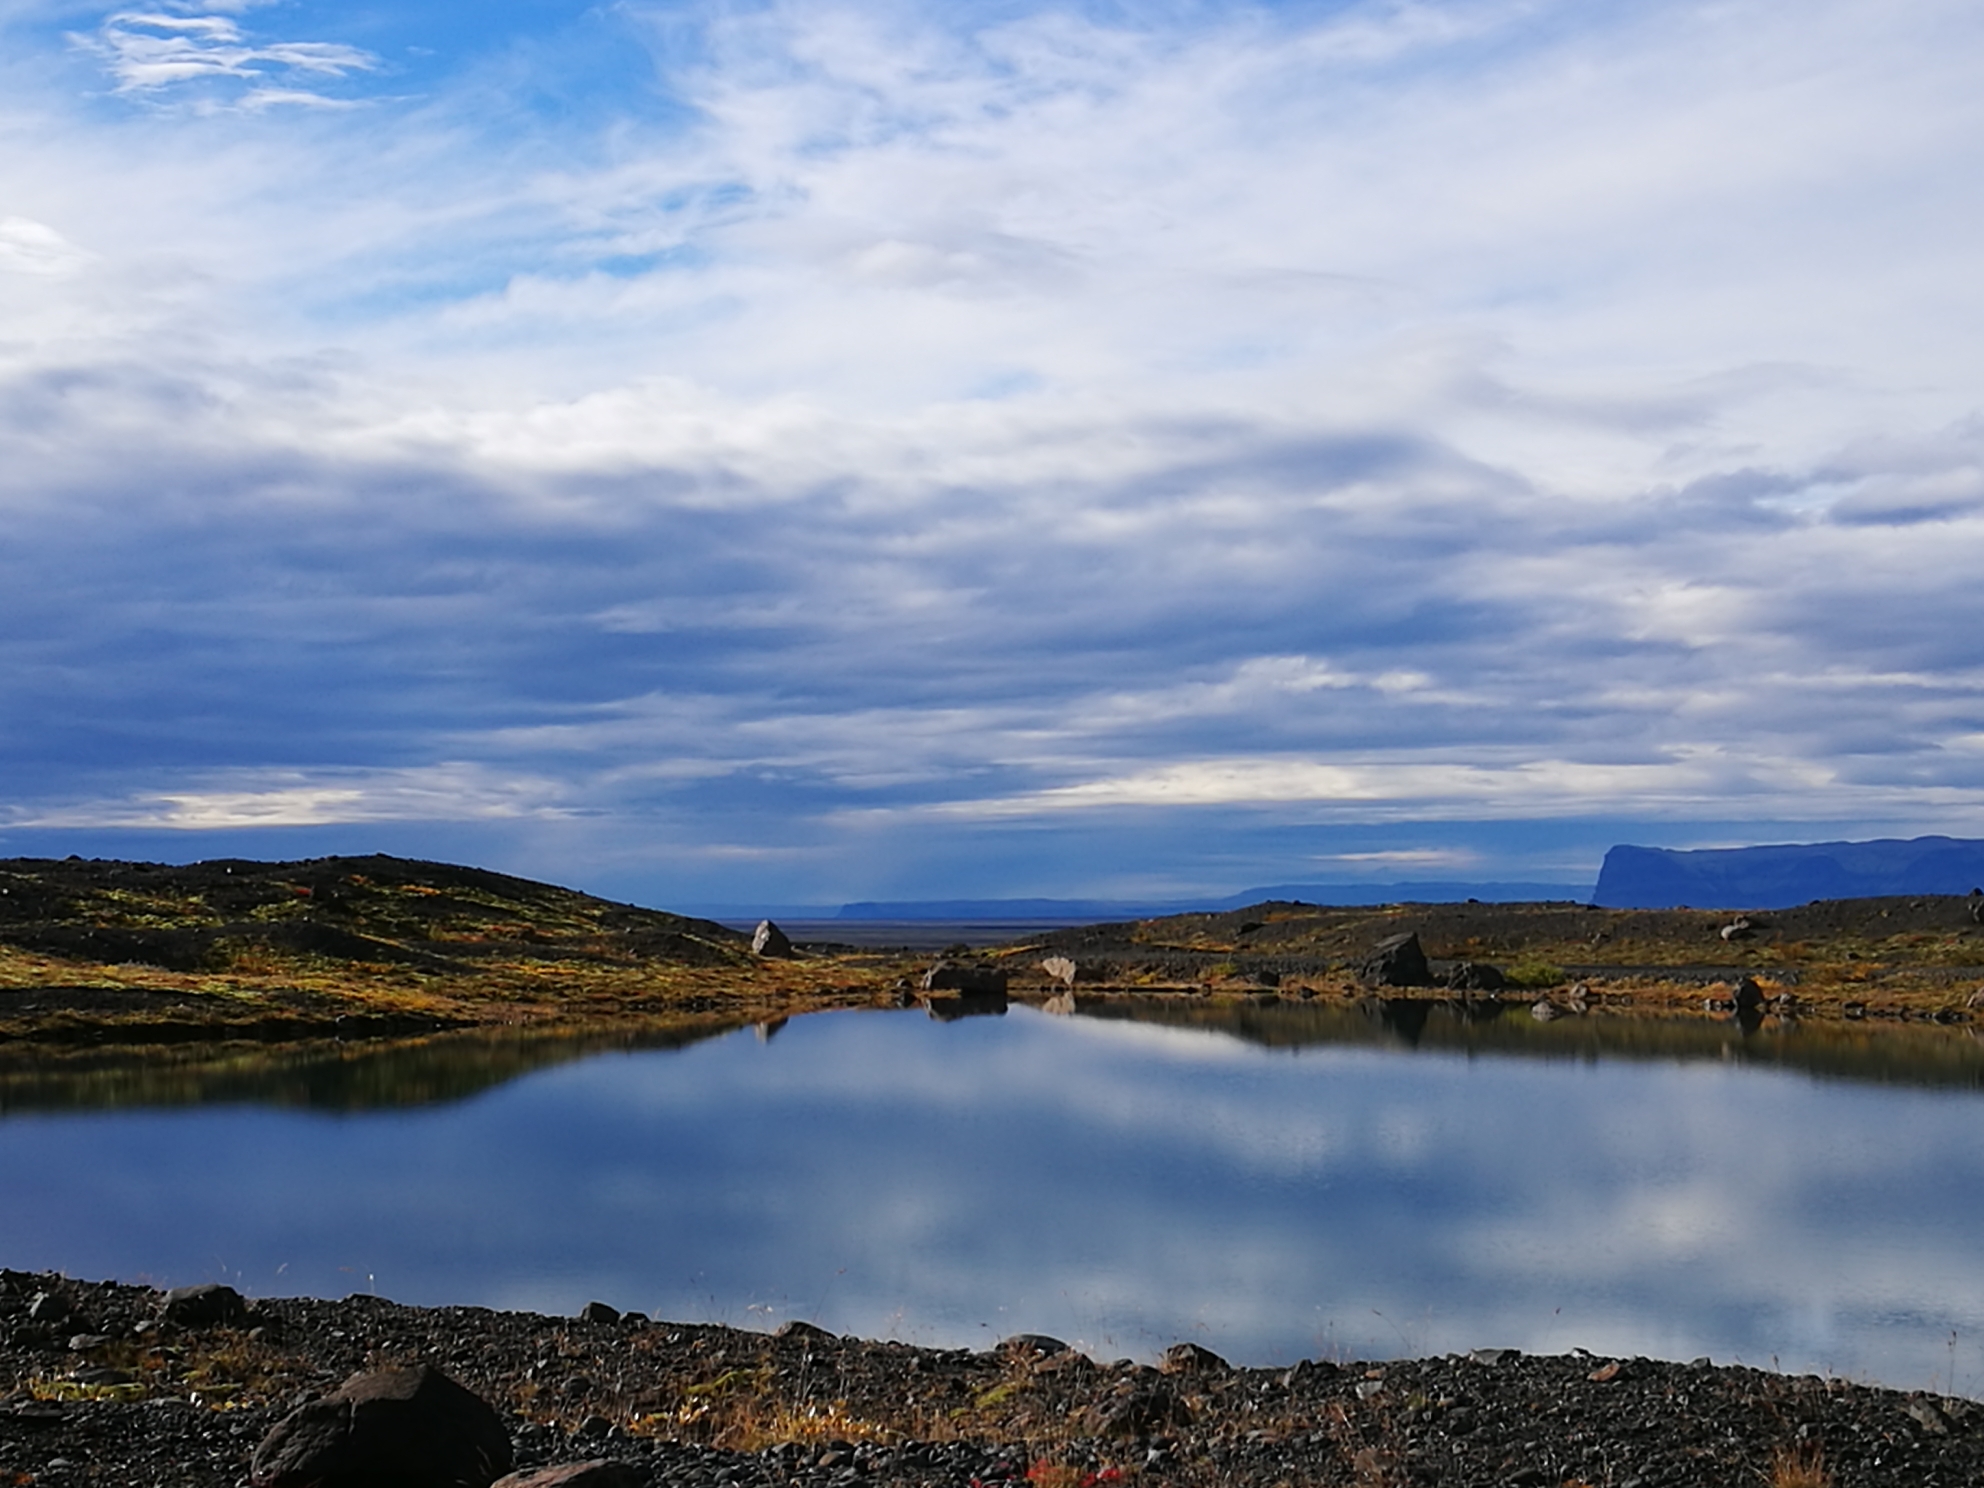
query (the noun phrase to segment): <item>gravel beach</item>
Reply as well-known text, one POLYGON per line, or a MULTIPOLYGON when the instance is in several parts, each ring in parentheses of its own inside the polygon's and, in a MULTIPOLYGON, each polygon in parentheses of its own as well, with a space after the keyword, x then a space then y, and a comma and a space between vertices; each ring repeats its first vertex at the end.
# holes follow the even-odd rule
POLYGON ((164 1295, 147 1288, 0 1271, 0 1485, 108 1484, 200 1488, 247 1483, 251 1454, 280 1418, 369 1368, 427 1363, 490 1402, 510 1431, 516 1469, 603 1460, 625 1464, 638 1484, 689 1485, 913 1485, 952 1488, 1020 1481, 1065 1488, 1133 1481, 1152 1484, 1581 1485, 1598 1488, 1669 1485, 1954 1485, 1984 1482, 1984 1407, 1967 1400, 1738 1367, 1484 1349, 1465 1355, 1374 1363, 1317 1360, 1283 1368, 1239 1368, 1186 1343, 1154 1365, 1091 1359, 1050 1339, 1026 1336, 981 1353, 839 1338, 797 1323, 776 1334, 655 1321, 594 1304, 582 1318, 398 1305, 378 1298, 233 1300, 219 1293, 168 1322, 164 1295))

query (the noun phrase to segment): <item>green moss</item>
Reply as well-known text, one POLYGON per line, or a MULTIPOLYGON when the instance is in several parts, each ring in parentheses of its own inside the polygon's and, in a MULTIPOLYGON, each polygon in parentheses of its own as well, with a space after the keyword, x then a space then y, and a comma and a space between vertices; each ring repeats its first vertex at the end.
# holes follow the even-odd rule
POLYGON ((1569 979, 1563 968, 1544 962, 1524 959, 1505 969, 1504 978, 1509 985, 1522 989, 1539 990, 1561 985, 1569 979))

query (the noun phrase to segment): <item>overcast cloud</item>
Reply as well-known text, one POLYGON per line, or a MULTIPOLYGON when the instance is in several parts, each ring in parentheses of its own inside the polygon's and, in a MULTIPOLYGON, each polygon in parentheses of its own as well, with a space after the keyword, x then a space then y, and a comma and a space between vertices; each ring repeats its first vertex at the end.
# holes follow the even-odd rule
POLYGON ((1961 0, 1213 5, 494 5, 166 4, 131 11, 0 0, 0 851, 190 857, 383 849, 468 859, 661 903, 1172 892, 1354 877, 1592 878, 1604 846, 1984 832, 1984 115, 1984 12, 1961 0))

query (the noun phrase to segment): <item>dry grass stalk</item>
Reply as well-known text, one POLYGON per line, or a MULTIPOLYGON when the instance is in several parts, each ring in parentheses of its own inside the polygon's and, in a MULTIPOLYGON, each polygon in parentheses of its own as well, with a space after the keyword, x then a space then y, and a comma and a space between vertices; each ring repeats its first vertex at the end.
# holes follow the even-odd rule
POLYGON ((1834 1481, 1831 1472, 1825 1465, 1821 1448, 1816 1442, 1803 1442, 1778 1447, 1774 1454, 1769 1480, 1770 1488, 1833 1488, 1834 1481))

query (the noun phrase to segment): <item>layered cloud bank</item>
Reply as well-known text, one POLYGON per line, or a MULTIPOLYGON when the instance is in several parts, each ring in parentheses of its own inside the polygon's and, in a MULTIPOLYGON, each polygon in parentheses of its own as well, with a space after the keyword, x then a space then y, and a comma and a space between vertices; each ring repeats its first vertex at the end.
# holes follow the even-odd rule
POLYGON ((1984 832, 1984 445, 1978 12, 1962 3, 1648 4, 1619 15, 1561 2, 1223 7, 847 6, 495 7, 466 35, 451 9, 176 4, 119 13, 22 0, 0 5, 0 519, 1 851, 273 852, 413 846, 660 898, 1132 894, 1422 872, 1588 883, 1608 844, 1984 832))

